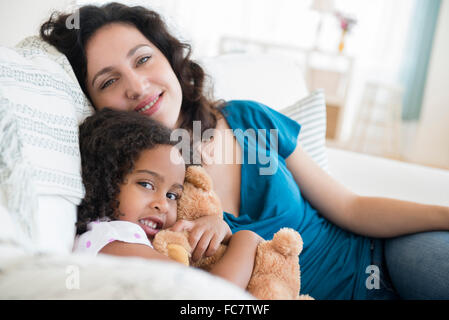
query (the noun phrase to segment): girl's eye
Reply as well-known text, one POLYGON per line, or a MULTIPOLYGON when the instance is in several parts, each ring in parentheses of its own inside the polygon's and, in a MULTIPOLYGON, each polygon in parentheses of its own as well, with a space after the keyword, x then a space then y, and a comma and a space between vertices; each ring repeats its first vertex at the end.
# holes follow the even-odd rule
POLYGON ((175 193, 167 193, 167 198, 171 200, 175 200, 175 201, 179 199, 179 195, 175 193))
POLYGON ((150 56, 147 56, 143 57, 137 61, 137 65, 140 65, 145 63, 152 57, 150 56))
POLYGON ((115 79, 111 79, 107 81, 101 86, 100 90, 101 89, 102 90, 106 88, 111 85, 111 84, 115 82, 115 79))
POLYGON ((150 190, 154 190, 154 185, 152 183, 148 182, 138 182, 138 184, 145 188, 150 190))

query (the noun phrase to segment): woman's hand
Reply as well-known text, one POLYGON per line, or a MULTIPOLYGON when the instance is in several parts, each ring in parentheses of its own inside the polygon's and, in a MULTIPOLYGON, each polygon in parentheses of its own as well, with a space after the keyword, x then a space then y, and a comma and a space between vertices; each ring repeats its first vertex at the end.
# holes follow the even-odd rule
POLYGON ((183 231, 185 230, 189 232, 189 242, 192 248, 193 248, 192 259, 195 262, 204 256, 208 257, 214 255, 218 249, 220 244, 228 242, 232 234, 230 229, 226 222, 221 217, 213 216, 204 216, 192 221, 182 220, 178 221, 169 229, 173 231, 183 231))

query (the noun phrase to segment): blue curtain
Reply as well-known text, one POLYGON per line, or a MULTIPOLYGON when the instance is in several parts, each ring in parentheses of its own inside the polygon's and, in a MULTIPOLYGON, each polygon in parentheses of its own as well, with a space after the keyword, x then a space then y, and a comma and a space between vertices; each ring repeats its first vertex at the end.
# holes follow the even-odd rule
POLYGON ((415 4, 405 49, 403 62, 400 71, 400 81, 404 89, 402 116, 402 120, 418 120, 420 115, 421 108, 426 81, 429 62, 432 50, 432 46, 441 2, 441 0, 414 0, 415 4))

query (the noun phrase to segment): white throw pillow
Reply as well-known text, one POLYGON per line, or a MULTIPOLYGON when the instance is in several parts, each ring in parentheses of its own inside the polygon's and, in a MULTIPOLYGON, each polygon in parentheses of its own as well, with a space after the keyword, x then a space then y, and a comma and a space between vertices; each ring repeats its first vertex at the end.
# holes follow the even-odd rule
POLYGON ((18 48, 0 47, 0 187, 5 196, 5 205, 13 220, 26 237, 30 239, 37 251, 70 252, 75 234, 76 208, 84 195, 80 171, 80 158, 78 140, 78 124, 94 111, 79 86, 67 58, 35 36, 21 42, 18 48))
POLYGON ((328 158, 326 148, 326 108, 324 91, 319 89, 290 106, 279 111, 301 124, 301 130, 298 138, 302 147, 307 153, 320 167, 326 171, 328 171, 328 158))

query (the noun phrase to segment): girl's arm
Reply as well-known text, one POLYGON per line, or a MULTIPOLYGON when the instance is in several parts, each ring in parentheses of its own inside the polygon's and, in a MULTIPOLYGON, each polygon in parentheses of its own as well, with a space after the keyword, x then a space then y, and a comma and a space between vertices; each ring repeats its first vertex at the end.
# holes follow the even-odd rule
POLYGON ((244 289, 246 288, 250 279, 253 270, 257 247, 258 245, 263 239, 254 232, 246 230, 242 230, 233 234, 229 242, 228 247, 223 256, 213 267, 209 272, 223 278, 231 282, 244 289))
POLYGON ((343 228, 362 235, 374 237, 392 237, 412 233, 436 230, 449 230, 449 207, 420 204, 412 202, 386 198, 360 196, 352 192, 320 168, 303 150, 298 142, 296 149, 286 160, 287 166, 293 175, 295 180, 304 196, 311 204, 316 209, 329 220, 343 228))
POLYGON ((154 259, 175 262, 175 261, 171 259, 160 253, 154 249, 144 244, 128 243, 120 241, 113 241, 102 248, 99 253, 119 256, 138 257, 150 259, 154 259))

